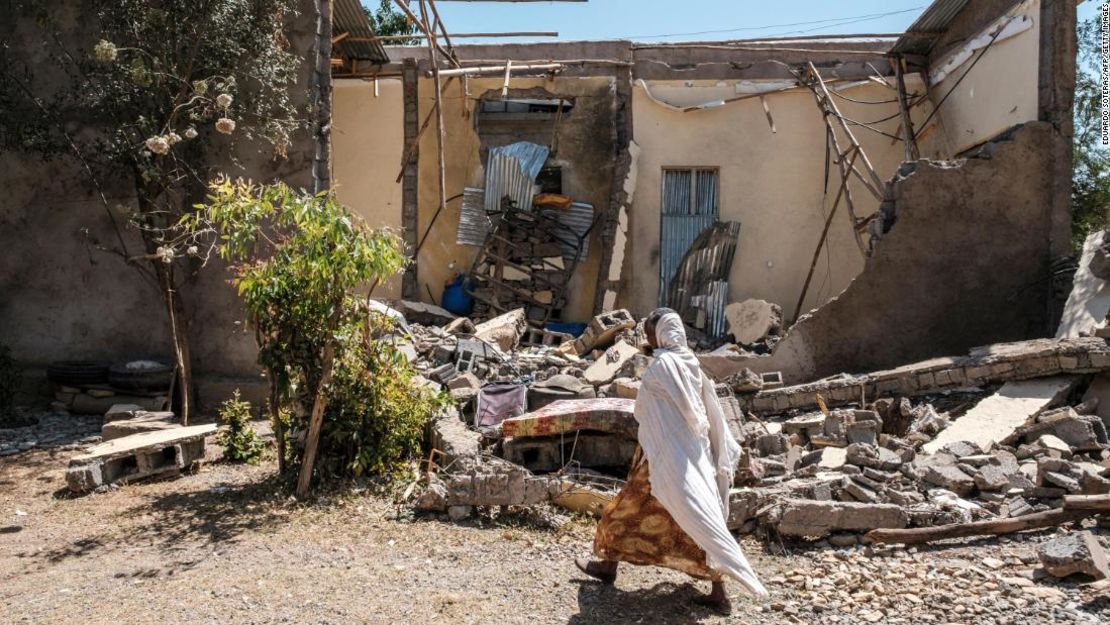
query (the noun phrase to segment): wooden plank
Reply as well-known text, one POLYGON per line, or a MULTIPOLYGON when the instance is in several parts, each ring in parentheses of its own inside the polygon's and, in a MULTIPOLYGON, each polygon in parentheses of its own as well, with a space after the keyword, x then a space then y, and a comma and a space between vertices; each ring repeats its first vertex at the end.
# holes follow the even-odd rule
MULTIPOLYGON (((498 65, 466 67, 461 68, 441 70, 439 75, 447 76, 470 75, 509 72, 538 71, 543 70, 545 71, 559 69, 565 66, 561 63, 521 64, 514 64, 508 62, 498 65)), ((432 72, 425 72, 425 76, 430 76, 432 72)))

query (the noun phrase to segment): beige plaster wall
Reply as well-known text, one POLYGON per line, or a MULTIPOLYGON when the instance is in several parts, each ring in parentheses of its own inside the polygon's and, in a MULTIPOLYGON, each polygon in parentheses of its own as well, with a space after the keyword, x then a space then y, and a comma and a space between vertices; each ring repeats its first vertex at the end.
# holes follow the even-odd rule
MULTIPOLYGON (((610 153, 599 159, 599 149, 611 144, 613 84, 612 77, 554 78, 512 78, 511 89, 544 88, 552 94, 577 98, 574 110, 559 123, 559 152, 550 162, 563 168, 563 191, 577 200, 592 204, 599 211, 607 207, 611 190, 613 159, 610 153)), ((504 81, 499 76, 469 79, 469 98, 464 97, 462 81, 456 80, 444 87, 446 197, 461 194, 465 186, 484 187, 484 171, 479 154, 480 144, 474 125, 474 100, 489 90, 500 90, 504 81)), ((457 271, 466 272, 474 259, 479 248, 455 244, 462 200, 454 200, 435 222, 417 260, 420 298, 426 301, 429 288, 438 302, 445 282, 457 271)), ((438 208, 439 197, 436 149, 436 126, 434 120, 420 141, 418 236, 422 237, 438 208)), ((591 316, 600 257, 599 237, 594 234, 587 260, 579 266, 568 287, 568 301, 563 317, 567 320, 584 320, 591 316)), ((434 102, 434 88, 431 78, 419 81, 419 120, 423 121, 434 102)))
MULTIPOLYGON (((955 68, 930 89, 930 98, 935 104, 951 91, 936 117, 936 128, 928 129, 922 155, 936 158, 948 158, 989 140, 1009 128, 1038 118, 1038 82, 1040 22, 1040 0, 1027 0, 1010 11, 1000 24, 1013 16, 1015 27, 1020 20, 1029 20, 1032 26, 1010 37, 1000 36, 984 55, 982 49, 975 51, 967 61, 955 68), (970 66, 981 53, 984 57, 969 70, 970 66), (959 80, 967 72, 966 78, 959 80)), ((960 45, 932 60, 933 67, 938 67, 964 47, 960 45)), ((994 32, 989 25, 986 32, 994 32)))
MULTIPOLYGON (((334 82, 332 140, 332 180, 339 201, 350 207, 373 228, 392 228, 400 233, 402 226, 401 212, 402 186, 396 180, 404 147, 403 86, 399 79, 378 79, 376 94, 374 82, 355 79, 341 79, 334 82)), ((401 295, 401 278, 397 276, 376 287, 375 296, 398 299, 401 295)))
MULTIPOLYGON (((772 132, 758 97, 715 108, 689 112, 674 111, 653 101, 639 84, 634 89, 634 136, 641 149, 634 201, 630 218, 630 247, 618 303, 643 314, 657 305, 659 285, 660 208, 662 169, 672 167, 719 167, 720 219, 741 222, 739 244, 730 276, 730 297, 733 302, 758 297, 781 305, 788 317, 792 316, 839 181, 834 164, 825 196, 825 128, 813 94, 802 89, 765 95, 777 132, 772 132)), ((863 258, 851 232, 846 207, 842 205, 833 221, 826 250, 822 254, 802 311, 816 307, 840 293, 862 269, 863 258)), ((857 104, 837 99, 843 115, 858 121, 872 121, 895 116, 875 127, 895 136, 900 130, 893 90, 874 83, 843 90, 844 95, 856 100, 886 102, 879 104, 857 104)), ((737 95, 734 81, 654 81, 646 85, 655 97, 689 105, 737 95)), ((903 159, 904 148, 899 141, 857 127, 853 130, 882 178, 889 178, 903 159)), ((874 213, 879 203, 858 181, 850 185, 859 217, 874 213)), ((927 115, 927 106, 913 110, 916 121, 927 115)))

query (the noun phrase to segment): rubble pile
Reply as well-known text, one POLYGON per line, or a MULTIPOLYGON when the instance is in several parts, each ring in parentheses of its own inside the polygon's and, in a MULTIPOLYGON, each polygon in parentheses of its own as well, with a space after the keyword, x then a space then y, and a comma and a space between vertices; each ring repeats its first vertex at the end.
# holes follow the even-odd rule
MULTIPOLYGON (((744 532, 760 530, 793 537, 823 538, 838 546, 865 542, 868 531, 937 527, 988 519, 1016 519, 1061 508, 1069 495, 1110 495, 1110 396, 1102 403, 1104 371, 1110 368, 1110 347, 1103 338, 1030 340, 976 349, 964 357, 937 359, 864 375, 842 376, 796 386, 782 386, 781 377, 744 370, 717 377, 719 396, 744 453, 732 491, 729 527, 744 532)), ((448 389, 458 409, 438 418, 432 426, 433 476, 417 507, 465 516, 474 505, 534 505, 584 488, 603 499, 616 491, 635 447, 636 423, 631 411, 642 374, 652 359, 643 348, 643 327, 625 310, 597 316, 579 338, 549 335, 528 325, 522 309, 475 326, 465 319, 452 319, 439 326, 412 325, 415 364, 425 376, 448 389), (496 427, 474 427, 485 388, 518 384, 528 389, 514 405, 500 406, 496 427)))

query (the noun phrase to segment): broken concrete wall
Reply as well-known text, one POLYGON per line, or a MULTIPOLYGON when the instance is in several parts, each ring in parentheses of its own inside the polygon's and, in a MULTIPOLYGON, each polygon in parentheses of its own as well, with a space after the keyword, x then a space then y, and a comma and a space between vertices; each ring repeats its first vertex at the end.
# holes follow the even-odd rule
MULTIPOLYGON (((17 360, 28 368, 27 383, 33 392, 46 364, 54 360, 92 358, 107 360, 170 356, 171 350, 163 308, 157 292, 116 256, 96 251, 82 233, 86 228, 91 236, 107 244, 116 238, 104 209, 78 163, 67 154, 45 164, 31 155, 10 152, 0 153, 0 185, 5 191, 0 201, 0 307, 0 342, 10 345, 17 360)), ((238 323, 244 316, 223 268, 216 262, 184 289, 192 326, 194 364, 202 400, 213 393, 212 402, 222 401, 234 386, 258 381, 254 340, 238 323)), ((310 188, 315 143, 306 128, 296 131, 286 159, 274 159, 270 149, 238 137, 233 154, 215 164, 212 170, 264 182, 282 178, 295 186, 310 188)), ((0 20, 0 38, 10 46, 9 53, 44 74, 34 87, 42 94, 65 87, 65 80, 49 60, 38 28, 30 17, 18 15, 0 20)), ((89 50, 99 36, 92 7, 87 3, 49 2, 46 9, 58 25, 60 38, 75 50, 89 50)), ((307 106, 316 10, 313 1, 303 0, 288 32, 289 44, 306 58, 290 97, 296 106, 307 106)), ((106 192, 121 224, 134 205, 134 190, 126 176, 108 177, 106 192)), ((124 233, 129 247, 137 250, 142 244, 134 231, 124 233)))
POLYGON ((781 370, 789 384, 843 372, 866 372, 946 354, 963 353, 973 346, 1045 335, 1050 254, 1045 235, 1051 219, 1051 145, 1054 133, 1050 123, 1033 122, 986 146, 974 157, 954 163, 919 161, 895 184, 895 222, 857 278, 838 297, 797 321, 769 357, 753 359, 746 365, 761 371, 781 370))

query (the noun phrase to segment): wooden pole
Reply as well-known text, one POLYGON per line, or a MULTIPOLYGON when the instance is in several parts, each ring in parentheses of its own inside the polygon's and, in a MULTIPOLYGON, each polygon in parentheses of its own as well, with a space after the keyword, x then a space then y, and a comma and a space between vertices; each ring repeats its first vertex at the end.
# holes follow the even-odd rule
POLYGON ((436 26, 443 37, 445 42, 453 65, 457 67, 461 66, 457 58, 451 41, 436 7, 434 0, 428 0, 428 6, 430 7, 436 26))
MULTIPOLYGON (((424 132, 429 125, 439 106, 439 99, 437 98, 431 110, 429 110, 417 133, 406 146, 403 152, 401 162, 401 170, 396 178, 395 182, 400 183, 404 174, 404 170, 412 156, 418 149, 419 142, 424 132)), ((452 79, 448 78, 448 82, 452 79)))
MULTIPOLYGON (((550 70, 561 69, 564 65, 560 63, 524 64, 514 64, 510 61, 503 64, 487 66, 478 66, 441 70, 439 72, 441 76, 452 76, 509 72, 510 71, 527 71, 550 70)), ((430 77, 432 72, 428 71, 424 74, 430 77)))
POLYGON ((428 46, 429 59, 432 64, 432 69, 435 94, 435 105, 437 128, 437 144, 438 187, 439 194, 438 211, 444 211, 446 206, 445 155, 444 150, 445 136, 444 119, 442 103, 442 87, 440 79, 440 71, 435 57, 436 49, 439 47, 435 33, 428 21, 428 12, 426 8, 426 0, 421 0, 421 6, 425 32, 430 34, 428 46))
POLYGON ((501 93, 501 96, 503 99, 507 97, 511 78, 512 65, 512 61, 510 60, 506 62, 503 80, 503 85, 501 93))
POLYGON ((858 173, 854 166, 857 155, 862 155, 862 150, 857 144, 853 143, 849 150, 842 152, 835 130, 829 123, 827 114, 825 120, 827 125, 829 136, 832 140, 834 149, 838 156, 836 163, 844 181, 842 188, 844 192, 846 207, 850 217, 851 229, 855 240, 862 254, 867 257, 866 248, 857 227, 858 219, 855 212, 854 203, 851 190, 848 184, 848 180, 852 173, 858 173), (851 164, 846 163, 845 158, 851 151, 853 160, 851 164))
POLYGON ((1027 530, 1051 527, 1097 514, 1101 510, 1089 509, 1069 509, 1065 504, 1064 508, 1056 509, 1007 519, 992 519, 976 522, 907 529, 875 529, 866 534, 867 539, 878 543, 918 544, 954 538, 960 538, 984 535, 998 535, 1009 534, 1027 530))
MULTIPOLYGON (((837 211, 841 197, 844 193, 849 181, 842 169, 841 174, 841 185, 826 220, 805 281, 794 312, 793 321, 796 322, 799 316, 813 276, 833 219, 837 211)), ((859 152, 853 149, 849 163, 849 167, 854 164, 859 152)), ((838 159, 844 157, 838 155, 838 159)))
POLYGON ((331 381, 335 357, 335 341, 333 337, 338 326, 342 311, 342 300, 333 303, 335 309, 328 321, 328 339, 324 347, 322 358, 322 373, 316 391, 310 416, 309 427, 306 437, 304 454, 295 491, 297 497, 303 497, 309 493, 321 433, 324 412, 328 403, 327 391, 331 381))
MULTIPOLYGON (((412 23, 417 26, 429 40, 429 45, 434 46, 446 58, 451 61, 457 66, 458 64, 450 54, 439 45, 433 33, 430 32, 428 24, 420 18, 415 15, 404 0, 394 0, 395 3, 412 23)), ((431 63, 436 64, 434 57, 431 63)))
POLYGON ((824 102, 822 108, 827 109, 836 117, 843 131, 852 145, 860 149, 860 154, 862 161, 876 188, 880 189, 885 186, 885 182, 879 176, 854 135, 844 122, 839 110, 828 91, 825 83, 813 63, 809 62, 808 67, 814 79, 815 86, 821 98, 824 102))
POLYGON ((1066 495, 1064 498, 1064 509, 1069 510, 1084 510, 1110 512, 1110 494, 1105 494, 1101 495, 1066 495))
POLYGON ((891 57, 890 61, 894 68, 897 88, 899 109, 902 121, 901 126, 906 161, 912 162, 918 160, 919 156, 918 147, 914 138, 914 131, 907 98, 904 76, 903 59, 899 57, 891 57))

